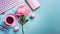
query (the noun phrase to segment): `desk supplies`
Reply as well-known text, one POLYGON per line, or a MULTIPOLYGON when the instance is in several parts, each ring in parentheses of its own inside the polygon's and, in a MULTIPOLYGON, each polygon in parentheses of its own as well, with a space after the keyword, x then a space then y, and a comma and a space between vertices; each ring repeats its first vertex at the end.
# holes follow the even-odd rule
POLYGON ((26 0, 26 1, 30 6, 32 9, 33 10, 34 10, 40 6, 39 2, 36 0, 26 0))
POLYGON ((18 20, 17 16, 14 14, 7 14, 4 18, 4 22, 7 26, 12 27, 13 27, 17 24, 18 20))
POLYGON ((0 0, 0 14, 6 11, 6 10, 11 9, 11 8, 16 6, 24 2, 24 0, 0 0))
POLYGON ((17 26, 16 27, 15 25, 14 30, 16 33, 19 29, 19 27, 17 26))
POLYGON ((6 34, 10 34, 7 32, 9 32, 8 28, 4 27, 6 26, 0 25, 0 31, 4 32, 6 34))
POLYGON ((8 31, 6 32, 10 31, 5 27, 1 25, 0 26, 0 30, 3 31, 8 31))
POLYGON ((32 18, 36 17, 35 16, 35 14, 33 13, 29 16, 32 18))

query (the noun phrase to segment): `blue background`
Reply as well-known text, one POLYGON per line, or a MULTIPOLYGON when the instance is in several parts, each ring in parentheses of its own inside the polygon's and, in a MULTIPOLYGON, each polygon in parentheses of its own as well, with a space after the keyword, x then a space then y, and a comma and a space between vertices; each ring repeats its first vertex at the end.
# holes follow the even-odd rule
MULTIPOLYGON (((38 1, 41 5, 39 8, 34 11, 31 10, 31 11, 28 17, 26 18, 30 20, 24 25, 24 33, 27 34, 60 34, 60 0, 38 0, 38 1), (35 13, 36 15, 36 16, 33 20, 29 19, 29 17, 31 13, 35 13)), ((7 11, 6 12, 4 15, 0 14, 0 24, 3 25, 4 25, 3 22, 4 24, 3 20, 5 19, 3 19, 6 14, 13 13, 14 15, 16 8, 19 6, 15 7, 7 11)), ((9 28, 9 32, 7 33, 12 34, 22 34, 22 30, 21 27, 22 29, 21 24, 18 23, 17 26, 19 27, 19 31, 18 32, 14 32, 14 28, 9 28)), ((0 33, 1 34, 6 34, 1 31, 0 32, 0 33)), ((27 5, 27 3, 25 2, 23 3, 27 5)))

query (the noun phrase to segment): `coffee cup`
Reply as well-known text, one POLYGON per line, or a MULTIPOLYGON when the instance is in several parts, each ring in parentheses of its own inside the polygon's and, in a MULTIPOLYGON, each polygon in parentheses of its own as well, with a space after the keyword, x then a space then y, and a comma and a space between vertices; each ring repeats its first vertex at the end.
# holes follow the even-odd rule
POLYGON ((13 14, 7 14, 9 15, 5 15, 4 20, 4 22, 7 26, 12 27, 13 27, 17 24, 18 20, 17 16, 13 14))

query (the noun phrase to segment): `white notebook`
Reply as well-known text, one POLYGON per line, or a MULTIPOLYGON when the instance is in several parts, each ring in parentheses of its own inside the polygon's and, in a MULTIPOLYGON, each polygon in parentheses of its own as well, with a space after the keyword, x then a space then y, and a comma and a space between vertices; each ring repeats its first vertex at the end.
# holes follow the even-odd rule
POLYGON ((20 4, 24 2, 24 0, 0 0, 0 14, 4 12, 9 9, 11 9, 11 8, 20 4))

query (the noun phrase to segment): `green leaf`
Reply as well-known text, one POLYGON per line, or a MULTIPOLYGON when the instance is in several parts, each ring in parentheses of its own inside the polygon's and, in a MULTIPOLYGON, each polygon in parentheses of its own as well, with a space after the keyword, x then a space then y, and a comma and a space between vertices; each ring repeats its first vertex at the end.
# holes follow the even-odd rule
POLYGON ((27 23, 28 19, 26 20, 25 20, 23 25, 27 23))
POLYGON ((21 16, 20 19, 20 23, 23 25, 27 23, 28 19, 24 19, 26 18, 23 16, 21 16))

